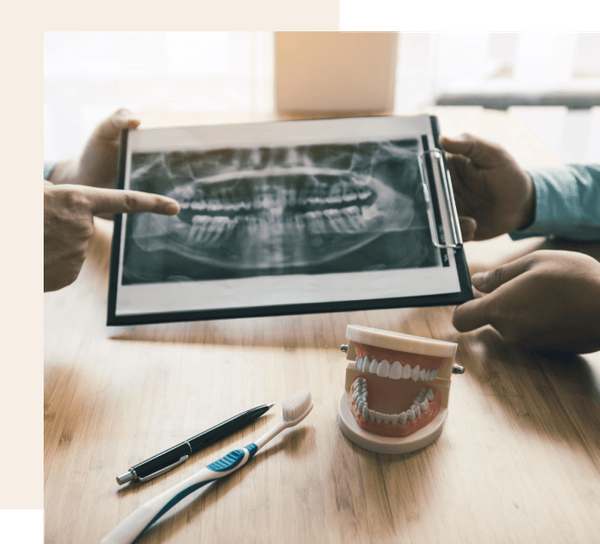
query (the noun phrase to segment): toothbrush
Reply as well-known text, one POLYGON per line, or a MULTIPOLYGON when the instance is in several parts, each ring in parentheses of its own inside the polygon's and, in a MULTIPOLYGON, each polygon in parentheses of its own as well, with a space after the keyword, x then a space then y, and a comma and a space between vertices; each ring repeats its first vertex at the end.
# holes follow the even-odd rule
POLYGON ((127 544, 132 542, 176 504, 194 491, 211 482, 227 476, 248 462, 257 452, 262 447, 282 431, 299 423, 309 414, 313 406, 310 389, 304 389, 291 396, 282 403, 282 418, 279 423, 255 442, 241 449, 234 450, 209 465, 190 477, 147 502, 131 514, 106 536, 101 540, 100 544, 127 544))

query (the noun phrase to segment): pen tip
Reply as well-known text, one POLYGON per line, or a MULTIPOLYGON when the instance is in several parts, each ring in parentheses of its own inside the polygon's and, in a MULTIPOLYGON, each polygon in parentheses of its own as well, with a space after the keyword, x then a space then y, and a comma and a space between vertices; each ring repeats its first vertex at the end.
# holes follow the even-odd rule
POLYGON ((268 409, 269 409, 276 404, 274 403, 270 403, 268 404, 267 405, 268 409))

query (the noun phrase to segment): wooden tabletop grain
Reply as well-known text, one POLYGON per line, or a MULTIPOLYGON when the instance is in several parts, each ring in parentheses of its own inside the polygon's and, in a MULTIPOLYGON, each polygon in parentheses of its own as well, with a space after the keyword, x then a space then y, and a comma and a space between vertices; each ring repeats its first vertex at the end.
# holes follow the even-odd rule
MULTIPOLYGON (((96 543, 139 506, 231 450, 254 441, 280 419, 282 401, 305 386, 311 389, 315 408, 303 423, 270 442, 246 467, 186 498, 139 539, 140 543, 462 543, 598 543, 600 504, 600 352, 584 356, 529 352, 505 342, 491 327, 461 335, 451 326, 451 307, 385 310, 169 324, 117 329, 105 327, 112 224, 98 219, 87 261, 78 280, 68 288, 45 295, 45 537, 48 544, 96 543), (467 371, 452 378, 448 421, 441 436, 429 447, 406 455, 377 454, 358 448, 343 436, 336 421, 347 361, 340 349, 348 323, 458 342, 456 361, 467 371), (114 478, 136 463, 250 407, 267 402, 277 403, 265 417, 196 455, 176 469, 145 484, 118 486, 114 478)), ((444 133, 453 134, 467 130, 503 144, 526 166, 556 163, 555 158, 525 129, 503 113, 463 108, 436 110, 444 133)), ((486 269, 538 248, 554 246, 541 238, 515 242, 506 237, 465 245, 470 272, 486 269)), ((598 246, 569 246, 600 257, 598 246)))

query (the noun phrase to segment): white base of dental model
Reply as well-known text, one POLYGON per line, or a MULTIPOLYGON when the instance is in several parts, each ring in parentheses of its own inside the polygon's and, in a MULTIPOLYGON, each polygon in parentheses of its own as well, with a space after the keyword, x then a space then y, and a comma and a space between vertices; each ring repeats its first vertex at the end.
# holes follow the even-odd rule
POLYGON ((381 436, 364 430, 360 428, 350 410, 348 392, 345 391, 339 403, 338 423, 344 435, 352 442, 360 447, 373 452, 389 454, 402 454, 412 452, 430 445, 441 435, 447 416, 447 409, 442 409, 433 421, 413 434, 403 438, 381 436))

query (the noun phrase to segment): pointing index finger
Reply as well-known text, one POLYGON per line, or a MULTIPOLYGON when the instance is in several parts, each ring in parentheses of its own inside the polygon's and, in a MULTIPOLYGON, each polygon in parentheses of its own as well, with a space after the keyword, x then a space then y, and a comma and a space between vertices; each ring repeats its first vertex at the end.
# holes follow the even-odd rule
POLYGON ((106 189, 89 187, 85 187, 85 192, 90 204, 91 210, 94 215, 121 213, 133 213, 150 212, 165 215, 174 215, 178 213, 180 208, 178 202, 165 196, 130 190, 106 189))

